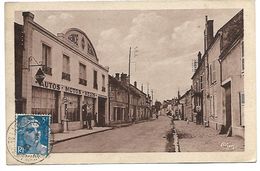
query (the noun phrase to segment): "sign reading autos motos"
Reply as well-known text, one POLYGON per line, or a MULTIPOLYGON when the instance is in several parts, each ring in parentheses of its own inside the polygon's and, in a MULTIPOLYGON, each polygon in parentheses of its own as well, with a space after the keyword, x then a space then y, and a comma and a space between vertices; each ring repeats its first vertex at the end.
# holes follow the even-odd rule
POLYGON ((35 78, 37 81, 40 86, 45 78, 45 75, 41 68, 39 68, 35 76, 35 78))

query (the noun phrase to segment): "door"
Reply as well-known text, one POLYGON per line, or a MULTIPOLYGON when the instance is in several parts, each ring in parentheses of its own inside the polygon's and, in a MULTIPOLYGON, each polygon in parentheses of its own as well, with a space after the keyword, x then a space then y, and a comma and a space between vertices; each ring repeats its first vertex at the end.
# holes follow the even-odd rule
POLYGON ((226 116, 226 132, 228 131, 231 126, 232 122, 231 111, 231 83, 227 83, 224 88, 225 88, 225 100, 226 116))
POLYGON ((98 125, 101 126, 105 126, 105 105, 106 99, 104 98, 98 97, 98 125))

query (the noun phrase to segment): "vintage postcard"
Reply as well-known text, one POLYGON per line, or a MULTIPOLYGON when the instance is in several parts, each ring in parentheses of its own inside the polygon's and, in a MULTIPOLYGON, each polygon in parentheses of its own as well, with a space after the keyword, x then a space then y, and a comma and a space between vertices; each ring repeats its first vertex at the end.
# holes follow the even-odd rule
POLYGON ((256 162, 256 109, 255 66, 255 30, 254 1, 244 0, 209 1, 205 0, 189 0, 185 1, 99 2, 45 2, 9 3, 5 3, 6 77, 6 146, 7 164, 75 164, 110 163, 142 163, 251 162, 256 162))

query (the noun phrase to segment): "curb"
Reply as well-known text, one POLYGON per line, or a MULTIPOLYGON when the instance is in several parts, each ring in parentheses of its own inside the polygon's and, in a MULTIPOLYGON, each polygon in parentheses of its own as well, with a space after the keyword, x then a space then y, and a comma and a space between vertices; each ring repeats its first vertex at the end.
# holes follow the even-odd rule
POLYGON ((73 139, 79 138, 82 137, 89 135, 91 135, 97 133, 108 131, 113 129, 113 127, 108 129, 107 129, 94 132, 89 133, 76 136, 67 138, 65 139, 55 141, 50 143, 52 145, 58 144, 58 143, 66 141, 73 139))

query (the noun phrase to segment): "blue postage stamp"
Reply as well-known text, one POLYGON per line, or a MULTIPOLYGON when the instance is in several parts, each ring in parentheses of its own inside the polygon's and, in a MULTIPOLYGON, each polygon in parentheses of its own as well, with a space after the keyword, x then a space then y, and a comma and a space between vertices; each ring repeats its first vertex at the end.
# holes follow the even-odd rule
POLYGON ((21 114, 17 114, 16 117, 16 149, 17 155, 23 155, 27 154, 40 155, 47 156, 49 152, 49 146, 50 122, 51 116, 49 115, 41 115, 33 114, 35 115, 21 114))

